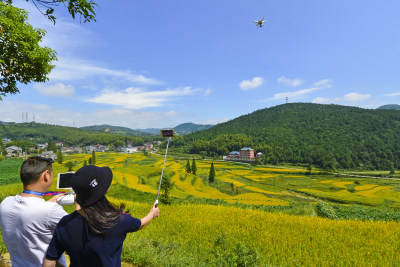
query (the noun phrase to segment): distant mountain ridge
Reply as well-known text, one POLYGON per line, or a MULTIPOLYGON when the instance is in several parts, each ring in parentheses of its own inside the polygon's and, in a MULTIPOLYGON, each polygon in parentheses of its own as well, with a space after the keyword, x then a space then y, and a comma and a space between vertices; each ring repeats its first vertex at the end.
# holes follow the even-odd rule
MULTIPOLYGON (((214 125, 207 124, 207 125, 198 124, 190 123, 183 123, 175 127, 166 127, 162 129, 174 129, 177 134, 182 135, 186 135, 195 132, 203 130, 208 129, 214 126, 214 125)), ((150 128, 146 129, 137 129, 137 131, 146 132, 148 133, 159 134, 161 129, 157 128, 150 128)))
POLYGON ((131 141, 137 145, 141 145, 146 141, 151 141, 154 139, 152 136, 139 133, 145 136, 139 136, 141 137, 129 135, 115 134, 103 131, 96 131, 78 128, 46 124, 33 122, 21 123, 8 122, 4 127, 0 127, 0 136, 3 138, 11 138, 19 146, 31 146, 32 144, 50 142, 60 142, 64 143, 64 146, 83 146, 96 144, 111 145, 115 147, 126 145, 126 141, 131 141))
POLYGON ((188 141, 193 140, 188 153, 206 153, 211 156, 218 155, 225 155, 230 151, 237 150, 243 147, 251 146, 256 152, 263 152, 266 163, 289 162, 293 163, 314 164, 326 169, 339 168, 391 169, 400 167, 400 112, 396 110, 375 110, 336 105, 326 105, 306 103, 290 103, 255 111, 224 123, 219 124, 209 129, 190 134, 184 139, 188 141))
MULTIPOLYGON (((96 125, 92 126, 81 127, 81 129, 96 131, 107 132, 116 134, 120 134, 137 136, 148 135, 150 134, 155 135, 159 135, 161 129, 159 128, 135 129, 135 130, 125 127, 106 125, 96 125)), ((166 127, 162 129, 174 129, 176 133, 180 135, 184 135, 198 131, 211 128, 214 125, 205 125, 190 123, 184 123, 174 127, 166 127)))
POLYGON ((182 135, 185 135, 190 133, 208 129, 214 126, 215 125, 206 124, 208 125, 203 125, 191 123, 184 123, 175 127, 174 130, 182 135))
POLYGON ((127 128, 129 127, 113 126, 109 125, 105 124, 106 125, 96 125, 90 126, 80 127, 80 129, 84 129, 86 130, 103 132, 115 134, 129 135, 134 136, 147 136, 150 134, 127 128))
POLYGON ((387 104, 389 105, 384 105, 377 108, 378 109, 387 109, 385 110, 389 109, 396 110, 400 110, 400 105, 396 104, 387 104))

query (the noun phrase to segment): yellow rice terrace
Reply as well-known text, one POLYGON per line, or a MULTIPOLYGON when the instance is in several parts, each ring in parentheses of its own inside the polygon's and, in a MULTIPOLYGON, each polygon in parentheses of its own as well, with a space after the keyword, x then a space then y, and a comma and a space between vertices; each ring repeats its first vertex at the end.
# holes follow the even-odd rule
MULTIPOLYGON (((337 177, 319 172, 299 169, 258 166, 230 162, 214 161, 215 181, 210 180, 210 160, 194 160, 197 168, 196 175, 185 170, 189 159, 177 159, 167 157, 163 180, 169 185, 168 199, 160 204, 160 217, 145 230, 127 236, 122 255, 123 261, 137 265, 154 266, 288 266, 400 266, 400 229, 399 225, 400 189, 399 180, 348 177, 337 177)), ((127 211, 137 218, 146 215, 156 197, 163 160, 163 156, 139 153, 133 155, 110 153, 97 153, 96 158, 97 166, 108 166, 113 170, 114 178, 108 197, 116 204, 125 203, 127 211)), ((91 155, 81 154, 68 157, 63 164, 54 164, 54 174, 67 171, 64 163, 72 161, 76 171, 91 155)), ((0 198, 20 192, 21 184, 12 183, 0 186, 0 198)), ((70 212, 74 207, 66 207, 70 212)))

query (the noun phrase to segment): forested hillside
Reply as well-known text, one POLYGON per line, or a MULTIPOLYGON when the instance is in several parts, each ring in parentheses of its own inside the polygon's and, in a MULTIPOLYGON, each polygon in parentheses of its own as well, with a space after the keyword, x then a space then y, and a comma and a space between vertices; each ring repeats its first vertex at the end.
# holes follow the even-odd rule
POLYGON ((116 146, 123 146, 127 140, 131 140, 136 145, 142 145, 146 140, 142 138, 138 137, 113 134, 103 132, 91 131, 72 127, 68 127, 37 123, 33 122, 29 123, 14 123, 12 122, 5 125, 5 128, 0 128, 0 136, 3 138, 11 138, 15 144, 20 146, 24 146, 28 145, 27 142, 32 144, 48 142, 63 142, 65 146, 83 146, 97 144, 116 146))
POLYGON ((250 146, 257 152, 263 152, 265 162, 272 164, 283 162, 314 164, 325 169, 341 168, 352 169, 387 169, 400 168, 400 111, 394 110, 371 110, 345 106, 304 103, 290 103, 256 111, 252 113, 218 125, 209 129, 191 134, 185 137, 185 141, 192 141, 190 148, 190 153, 208 153, 208 155, 223 155, 233 150, 237 150, 245 146, 250 146))
POLYGON ((136 136, 140 137, 153 135, 149 133, 142 132, 125 127, 118 126, 104 125, 95 125, 93 126, 89 126, 81 127, 80 129, 95 131, 103 132, 108 133, 125 135, 136 136))
POLYGON ((400 110, 400 105, 396 104, 387 104, 389 105, 384 105, 377 108, 378 109, 387 109, 400 110))
POLYGON ((174 127, 174 130, 178 133, 182 135, 185 135, 194 132, 211 128, 214 125, 203 125, 191 123, 184 123, 174 127))

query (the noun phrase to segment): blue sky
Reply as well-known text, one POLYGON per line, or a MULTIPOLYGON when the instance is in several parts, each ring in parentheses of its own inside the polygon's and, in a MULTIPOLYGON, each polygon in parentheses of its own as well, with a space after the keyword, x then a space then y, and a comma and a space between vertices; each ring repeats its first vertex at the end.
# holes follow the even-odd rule
POLYGON ((102 1, 96 10, 97 22, 80 23, 78 19, 72 20, 67 12, 61 8, 56 10, 57 22, 55 26, 39 13, 33 5, 22 0, 14 0, 15 5, 25 8, 30 14, 30 23, 47 31, 43 44, 56 50, 58 55, 56 66, 47 83, 20 85, 20 94, 6 96, 0 103, 0 120, 22 122, 22 112, 28 112, 28 121, 35 115, 35 121, 68 126, 81 126, 107 124, 129 127, 133 129, 173 127, 185 122, 217 124, 260 109, 286 103, 286 96, 290 102, 332 103, 367 108, 375 108, 385 104, 400 104, 400 78, 398 74, 400 61, 400 20, 398 14, 400 1, 325 1, 289 0, 285 1, 191 0, 170 1, 166 0, 138 1, 134 0, 102 1), (265 27, 259 28, 252 22, 263 17, 267 20, 265 27))

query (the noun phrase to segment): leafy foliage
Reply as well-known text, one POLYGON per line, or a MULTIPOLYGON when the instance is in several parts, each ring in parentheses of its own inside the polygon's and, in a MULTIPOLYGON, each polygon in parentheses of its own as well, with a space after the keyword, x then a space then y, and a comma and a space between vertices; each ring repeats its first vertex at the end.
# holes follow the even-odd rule
POLYGON ((197 169, 196 163, 194 158, 192 159, 192 163, 191 170, 192 174, 196 175, 197 169))
POLYGON ((170 193, 174 184, 175 183, 171 181, 171 177, 167 174, 163 177, 161 185, 161 189, 160 202, 164 204, 169 205, 172 203, 171 200, 170 193))
POLYGON ((111 134, 115 134, 128 135, 141 137, 142 136, 151 136, 152 134, 140 132, 126 127, 115 126, 107 125, 96 125, 92 126, 89 126, 81 127, 81 129, 103 132, 111 134))
MULTIPOLYGON (((42 124, 33 122, 29 123, 7 123, 7 129, 13 135, 8 137, 8 133, 4 131, 3 136, 22 141, 25 140, 29 140, 30 142, 39 143, 49 142, 49 150, 56 150, 55 142, 63 142, 65 146, 84 146, 96 144, 109 145, 114 146, 112 147, 124 146, 128 140, 132 141, 134 145, 144 145, 144 139, 142 138, 130 136, 126 136, 101 132, 90 131, 72 127, 59 126, 46 124, 42 124)), ((152 140, 150 137, 145 140, 152 140)), ((1 127, 0 129, 0 135, 2 132, 1 127)))
POLYGON ((395 110, 370 110, 353 107, 304 103, 291 103, 256 111, 252 113, 218 125, 207 130, 196 132, 185 137, 186 141, 192 142, 188 152, 193 153, 207 152, 209 156, 218 155, 225 155, 230 151, 237 150, 245 146, 250 146, 257 152, 264 152, 264 163, 273 164, 285 162, 307 164, 312 164, 327 170, 342 168, 349 169, 374 170, 372 169, 390 170, 392 166, 398 170, 400 166, 400 112, 395 110))
POLYGON ((7 159, 0 161, 0 185, 3 185, 15 183, 19 183, 21 182, 19 173, 23 160, 24 159, 7 159))
MULTIPOLYGON (((53 15, 54 11, 53 7, 57 6, 61 4, 67 7, 68 11, 75 20, 75 15, 80 15, 81 19, 83 18, 85 22, 95 21, 95 16, 94 7, 98 5, 92 0, 86 1, 88 0, 53 0, 49 1, 45 0, 26 0, 27 2, 31 1, 37 7, 39 11, 51 21, 55 24, 56 22, 56 17, 53 15), (44 12, 39 8, 42 7, 46 8, 46 11, 44 12)), ((12 0, 8 0, 7 2, 12 3, 12 0)))
POLYGON ((185 169, 186 173, 191 173, 191 169, 190 162, 191 161, 187 160, 186 167, 185 169))
POLYGON ((211 165, 209 175, 209 183, 213 183, 215 179, 215 173, 214 162, 212 162, 211 165))
POLYGON ((95 151, 92 151, 91 162, 91 164, 96 165, 96 156, 95 151))
POLYGON ((30 82, 44 82, 48 80, 47 76, 54 67, 51 62, 56 59, 56 52, 48 47, 41 47, 39 44, 45 34, 44 29, 34 28, 27 22, 28 14, 22 9, 14 7, 10 4, 0 2, 0 101, 7 93, 15 94, 19 91, 17 87, 18 82, 26 84, 30 82))

